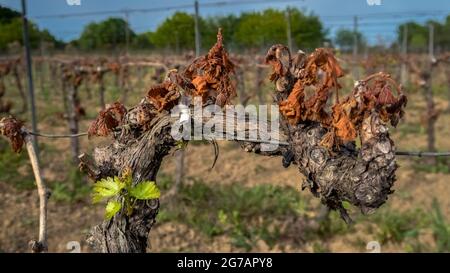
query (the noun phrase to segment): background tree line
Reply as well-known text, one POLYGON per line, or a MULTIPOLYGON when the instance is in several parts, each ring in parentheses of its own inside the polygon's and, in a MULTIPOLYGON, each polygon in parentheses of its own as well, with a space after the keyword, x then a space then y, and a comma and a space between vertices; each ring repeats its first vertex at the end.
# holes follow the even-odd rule
MULTIPOLYGON (((99 23, 92 23, 86 26, 80 38, 72 42, 73 45, 82 49, 107 49, 111 47, 124 46, 126 41, 126 29, 128 28, 130 43, 135 49, 169 49, 177 52, 195 49, 194 17, 190 14, 183 12, 176 12, 159 25, 156 30, 137 34, 130 29, 125 20, 118 18, 111 18, 99 23)), ((263 11, 244 13, 238 16, 233 15, 214 17, 200 18, 199 22, 200 28, 202 48, 209 48, 216 40, 217 28, 222 27, 224 38, 227 42, 227 47, 231 49, 255 49, 264 48, 275 43, 285 42, 287 40, 286 17, 283 11, 268 9, 263 11)), ((294 43, 308 49, 320 46, 326 39, 326 32, 318 17, 305 14, 296 9, 290 9, 290 19, 292 23, 292 36, 294 43)))
MULTIPOLYGON (((35 23, 30 22, 30 38, 32 48, 37 49, 44 42, 58 48, 68 47, 86 51, 95 50, 121 50, 125 48, 128 36, 129 47, 133 49, 153 49, 179 52, 195 49, 194 20, 193 15, 185 12, 176 12, 161 23, 155 30, 141 33, 135 33, 124 19, 112 17, 100 22, 94 22, 87 25, 78 39, 65 43, 58 40, 46 30, 40 30, 35 23)), ((275 43, 287 43, 287 22, 286 11, 271 9, 257 12, 246 12, 239 15, 234 15, 200 18, 199 22, 200 26, 202 49, 208 48, 215 43, 217 28, 222 27, 224 37, 230 50, 262 50, 275 43)), ((318 17, 294 8, 289 8, 289 19, 291 23, 291 34, 294 47, 308 50, 322 46, 326 43, 330 46, 336 46, 345 52, 351 52, 356 34, 359 48, 368 46, 367 40, 361 32, 354 33, 351 29, 341 29, 336 32, 334 39, 330 39, 328 31, 318 17)), ((412 52, 426 51, 428 40, 428 24, 433 24, 435 33, 435 45, 437 50, 450 50, 450 14, 444 22, 430 21, 424 24, 419 24, 415 22, 408 22, 398 26, 397 41, 393 43, 392 47, 399 46, 403 38, 403 28, 408 27, 408 50, 412 52)), ((22 43, 22 23, 19 12, 0 6, 0 51, 6 51, 12 43, 22 43)))
MULTIPOLYGON (((22 21, 20 13, 11 9, 0 6, 0 51, 5 51, 10 47, 17 43, 22 44, 22 21)), ((29 21, 29 29, 30 41, 32 48, 38 48, 42 42, 61 48, 65 45, 63 42, 57 40, 54 36, 50 34, 48 30, 40 30, 35 23, 29 21)))

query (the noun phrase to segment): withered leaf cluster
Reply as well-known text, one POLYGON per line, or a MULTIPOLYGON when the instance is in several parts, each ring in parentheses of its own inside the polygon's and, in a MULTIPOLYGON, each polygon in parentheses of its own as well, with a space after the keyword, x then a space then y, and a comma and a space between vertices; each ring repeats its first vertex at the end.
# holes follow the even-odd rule
POLYGON ((24 136, 22 132, 22 128, 23 124, 21 121, 19 121, 13 117, 5 117, 0 120, 0 134, 5 136, 6 137, 10 140, 11 146, 14 152, 20 152, 23 146, 24 142, 24 136))
POLYGON ((330 131, 322 139, 321 144, 330 149, 341 144, 355 140, 359 134, 363 120, 375 111, 385 123, 390 122, 392 126, 396 126, 399 120, 403 115, 407 100, 400 87, 388 74, 380 72, 372 75, 358 82, 352 93, 340 101, 338 91, 341 87, 338 82, 338 78, 342 77, 344 73, 330 49, 319 48, 307 56, 301 52, 290 61, 289 65, 281 63, 282 53, 289 50, 285 47, 278 44, 269 50, 265 62, 273 66, 273 71, 269 79, 275 81, 285 79, 292 82, 292 85, 286 85, 286 89, 277 90, 286 93, 287 97, 279 102, 280 112, 292 126, 304 122, 318 122, 330 131), (335 101, 330 110, 327 106, 334 91, 335 101), (315 92, 307 98, 305 88, 312 88, 315 92), (394 88, 397 94, 393 93, 394 88))
POLYGON ((91 123, 91 124, 88 130, 88 137, 95 136, 103 136, 101 137, 107 136, 116 128, 121 125, 124 117, 127 112, 126 108, 119 102, 116 102, 110 105, 99 113, 95 121, 91 123))
MULTIPOLYGON (((187 96, 201 96, 203 102, 209 102, 214 103, 222 107, 230 102, 236 95, 236 85, 232 78, 234 71, 234 65, 230 60, 226 51, 223 45, 223 39, 220 28, 217 37, 217 42, 209 51, 207 55, 197 58, 180 74, 177 70, 170 70, 166 76, 166 79, 160 84, 153 86, 148 90, 144 101, 139 104, 133 111, 132 116, 134 121, 145 129, 157 112, 167 111, 173 108, 179 101, 182 95, 187 96)), ((106 136, 122 122, 123 115, 118 115, 117 109, 123 109, 116 104, 100 112, 97 118, 91 125, 88 132, 89 136, 106 136)), ((119 73, 121 69, 120 64, 112 62, 107 64, 107 69, 115 73, 119 73)), ((94 73, 94 78, 100 78, 102 75, 94 73)))
POLYGON ((291 65, 291 57, 289 49, 286 46, 279 44, 272 46, 265 58, 265 63, 271 65, 273 70, 269 77, 270 81, 275 81, 279 79, 281 77, 286 76, 289 71, 288 70, 291 65), (283 64, 282 60, 283 62, 284 53, 286 53, 288 58, 289 64, 283 64))
MULTIPOLYGON (((330 50, 322 48, 317 49, 304 60, 300 63, 297 59, 295 64, 299 64, 303 65, 300 69, 296 69, 295 82, 292 91, 286 99, 280 102, 280 111, 288 120, 290 124, 297 124, 302 121, 310 120, 327 124, 331 124, 331 115, 325 111, 325 106, 333 91, 337 91, 340 87, 337 80, 338 78, 343 76, 344 74, 342 69, 333 55, 330 50), (315 91, 313 95, 306 99, 305 88, 309 86, 313 87, 315 91)), ((274 72, 279 70, 278 64, 274 69, 274 72)), ((271 78, 277 78, 272 75, 271 78)), ((280 74, 278 77, 284 76, 280 74)))
POLYGON ((180 97, 180 93, 178 89, 178 85, 169 81, 166 81, 161 84, 151 87, 146 96, 147 100, 160 112, 163 110, 168 110, 174 107, 177 103, 180 97))
POLYGON ((197 59, 185 69, 183 76, 190 80, 195 87, 192 95, 202 97, 203 102, 207 101, 208 98, 212 99, 215 103, 221 107, 230 103, 231 99, 236 96, 236 84, 231 77, 234 73, 234 65, 230 60, 228 54, 223 45, 223 38, 220 28, 217 37, 217 43, 209 50, 208 54, 197 59))

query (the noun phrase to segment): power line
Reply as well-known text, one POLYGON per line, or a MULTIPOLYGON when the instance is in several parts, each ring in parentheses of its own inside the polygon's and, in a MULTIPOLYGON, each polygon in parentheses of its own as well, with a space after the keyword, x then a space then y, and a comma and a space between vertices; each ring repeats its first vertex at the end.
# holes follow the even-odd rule
POLYGON ((438 15, 442 15, 449 14, 450 10, 441 10, 437 11, 414 11, 396 12, 374 13, 362 14, 354 15, 356 14, 338 15, 321 15, 317 16, 323 19, 327 19, 329 20, 347 18, 352 18, 355 16, 359 17, 359 19, 374 18, 382 18, 393 17, 398 18, 402 16, 415 16, 438 15))
MULTIPOLYGON (((429 157, 446 157, 450 156, 450 152, 439 152, 417 151, 419 152, 413 151, 396 151, 395 154, 401 156, 406 156, 429 157)), ((28 134, 40 137, 49 138, 76 138, 88 136, 88 132, 84 132, 76 134, 59 134, 39 133, 27 131, 28 134)), ((235 140, 249 142, 261 143, 276 144, 283 146, 287 146, 290 144, 287 142, 279 141, 275 141, 256 139, 239 138, 235 138, 235 140)))
MULTIPOLYGON (((57 19, 71 17, 80 17, 87 16, 106 15, 116 14, 131 13, 150 13, 166 11, 188 9, 193 9, 195 5, 189 4, 182 5, 170 6, 150 8, 134 9, 128 9, 112 10, 89 12, 72 13, 56 14, 31 16, 36 19, 57 19)), ((277 0, 279 1, 271 0, 244 0, 240 1, 223 1, 215 2, 199 3, 201 8, 206 8, 222 6, 239 5, 251 4, 276 3, 283 3, 302 2, 305 0, 277 0)))

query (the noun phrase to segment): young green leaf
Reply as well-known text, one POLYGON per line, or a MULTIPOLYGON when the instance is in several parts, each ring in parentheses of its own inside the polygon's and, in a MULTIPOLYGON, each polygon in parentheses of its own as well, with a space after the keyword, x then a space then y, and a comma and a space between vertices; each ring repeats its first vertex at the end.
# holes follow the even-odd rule
POLYGON ((106 198, 112 197, 120 193, 120 192, 125 186, 125 184, 117 177, 113 177, 115 178, 108 177, 108 178, 98 181, 94 184, 92 200, 95 203, 99 202, 106 198))
POLYGON ((106 220, 110 220, 117 212, 119 212, 122 206, 120 202, 114 201, 109 201, 106 206, 105 214, 105 218, 106 220))
POLYGON ((133 187, 129 189, 129 194, 133 197, 137 199, 142 200, 155 199, 160 197, 160 192, 158 188, 154 182, 149 181, 145 181, 145 182, 140 183, 133 187))
POLYGON ((132 186, 132 181, 133 177, 132 176, 132 172, 130 168, 126 168, 123 172, 121 178, 121 180, 124 184, 125 182, 126 187, 128 188, 132 186))
POLYGON ((176 145, 177 149, 185 149, 187 146, 189 142, 188 141, 180 140, 176 142, 176 145))

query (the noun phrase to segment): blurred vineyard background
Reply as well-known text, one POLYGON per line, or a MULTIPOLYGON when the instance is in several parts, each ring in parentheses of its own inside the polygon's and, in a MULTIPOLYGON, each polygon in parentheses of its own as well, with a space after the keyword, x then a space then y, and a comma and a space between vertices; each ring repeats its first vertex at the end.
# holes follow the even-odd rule
MULTIPOLYGON (((34 87, 36 129, 42 133, 63 134, 84 132, 105 104, 121 101, 127 106, 136 104, 151 85, 161 82, 170 69, 181 69, 199 54, 205 54, 215 41, 218 28, 222 28, 225 45, 237 67, 238 96, 235 104, 272 104, 273 85, 268 79, 270 68, 264 64, 264 56, 270 46, 279 43, 287 44, 293 52, 300 49, 308 53, 319 47, 330 47, 347 73, 340 81, 345 92, 350 92, 355 81, 378 71, 385 71, 402 84, 409 100, 405 116, 397 128, 390 129, 399 151, 450 151, 450 3, 447 10, 318 16, 299 1, 244 1, 199 2, 197 15, 194 3, 157 8, 120 10, 102 12, 108 19, 92 21, 101 12, 41 15, 29 18, 29 37, 32 56, 32 71, 34 87), (84 18, 87 22, 79 36, 69 41, 57 38, 33 20, 52 20, 55 24, 70 17, 84 18), (270 8, 218 16, 201 16, 202 8, 219 8, 224 5, 243 5, 247 3, 267 3, 270 8), (150 31, 132 27, 128 21, 137 13, 153 14, 161 11, 171 11, 170 15, 150 31), (396 32, 384 35, 384 27, 395 25, 396 32)), ((310 193, 301 191, 301 179, 295 166, 284 169, 279 158, 265 158, 243 153, 235 142, 220 142, 219 167, 209 170, 214 158, 214 149, 208 142, 194 141, 187 146, 183 155, 175 154, 166 158, 157 181, 162 193, 162 203, 157 223, 150 234, 150 252, 175 251, 365 252, 368 241, 379 241, 383 252, 450 252, 450 158, 398 157, 399 168, 395 190, 386 204, 372 215, 364 216, 357 210, 349 208, 355 224, 348 227, 335 212, 328 212, 310 193), (177 193, 164 197, 176 187, 177 193)), ((53 139, 39 138, 38 142, 44 177, 53 191, 49 206, 49 251, 67 252, 68 241, 80 241, 83 252, 88 250, 84 240, 89 229, 103 217, 103 207, 91 204, 90 195, 92 182, 79 172, 77 155, 109 142, 103 138, 53 139)), ((12 152, 6 139, 0 137, 0 252, 25 252, 37 230, 39 205, 32 172, 26 153, 17 154, 12 152)), ((14 115, 32 126, 32 115, 23 46, 23 23, 20 11, 0 5, 0 117, 14 115)))

